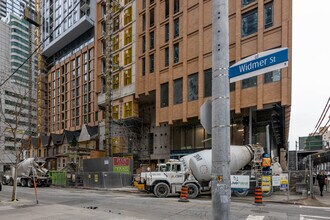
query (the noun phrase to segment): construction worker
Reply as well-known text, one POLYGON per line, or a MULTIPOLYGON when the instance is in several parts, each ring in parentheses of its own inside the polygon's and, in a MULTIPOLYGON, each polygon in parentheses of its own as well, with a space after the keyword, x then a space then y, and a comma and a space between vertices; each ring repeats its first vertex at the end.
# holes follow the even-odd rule
POLYGON ((269 155, 266 153, 263 154, 262 163, 262 170, 264 175, 270 175, 271 160, 269 155))

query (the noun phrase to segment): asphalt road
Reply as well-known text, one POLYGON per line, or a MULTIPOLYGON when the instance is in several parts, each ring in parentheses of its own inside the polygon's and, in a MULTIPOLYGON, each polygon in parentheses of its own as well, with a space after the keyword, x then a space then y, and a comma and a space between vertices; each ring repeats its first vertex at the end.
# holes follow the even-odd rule
MULTIPOLYGON (((14 203, 10 202, 11 194, 11 187, 5 185, 0 193, 0 220, 13 219, 18 220, 22 219, 27 220, 31 219, 35 220, 42 219, 101 219, 150 219, 154 220, 177 219, 185 219, 189 220, 200 219, 212 219, 211 204, 210 197, 206 197, 195 199, 185 203, 179 202, 177 197, 173 197, 161 199, 155 198, 152 194, 90 190, 65 188, 38 188, 38 204, 36 204, 35 193, 34 189, 18 187, 17 197, 19 201, 14 203)), ((305 220, 310 219, 321 220, 330 219, 330 207, 312 207, 283 204, 269 204, 262 206, 256 206, 252 204, 241 202, 231 202, 231 219, 247 219, 251 220, 268 219, 282 219, 305 220)))

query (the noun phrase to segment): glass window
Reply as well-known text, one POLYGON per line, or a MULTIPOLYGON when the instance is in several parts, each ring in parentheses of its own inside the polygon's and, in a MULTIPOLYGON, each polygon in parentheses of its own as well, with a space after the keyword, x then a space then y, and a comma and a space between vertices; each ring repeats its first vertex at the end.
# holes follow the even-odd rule
POLYGON ((179 61, 179 43, 177 43, 172 46, 174 47, 173 54, 173 61, 174 63, 178 63, 179 61))
POLYGON ((167 48, 169 47, 165 48, 164 52, 165 54, 164 53, 165 59, 165 66, 166 68, 169 64, 169 48, 167 48))
POLYGON ((154 26, 154 22, 155 20, 154 16, 155 16, 154 12, 154 8, 153 7, 150 11, 150 27, 154 26))
POLYGON ((264 28, 266 29, 273 26, 273 2, 266 4, 264 8, 264 28))
POLYGON ((204 71, 204 97, 207 97, 212 96, 212 69, 209 69, 204 71))
POLYGON ((244 37, 252 34, 257 32, 258 26, 258 16, 257 9, 256 9, 242 15, 242 37, 244 37))
POLYGON ((180 0, 174 0, 174 14, 178 12, 179 12, 180 8, 180 0))
POLYGON ((145 75, 146 69, 146 59, 144 58, 142 58, 142 75, 145 75))
POLYGON ((133 105, 132 101, 125 103, 124 106, 124 115, 125 119, 126 117, 130 117, 133 116, 133 111, 132 107, 133 105))
POLYGON ((180 33, 179 28, 179 18, 178 18, 174 20, 174 38, 178 37, 179 35, 179 31, 180 33))
POLYGON ((154 49, 154 45, 155 39, 154 40, 155 34, 154 36, 154 31, 150 32, 150 49, 154 49))
POLYGON ((165 18, 168 18, 169 16, 169 0, 165 0, 165 18))
POLYGON ((115 119, 119 119, 119 106, 117 105, 118 106, 113 106, 112 109, 112 118, 115 119))
POLYGON ((146 49, 146 37, 144 36, 142 36, 142 53, 144 53, 146 49))
POLYGON ((126 86, 132 84, 132 69, 128 69, 124 71, 124 86, 126 86))
POLYGON ((198 73, 197 73, 190 75, 188 78, 188 101, 190 101, 197 100, 198 98, 198 73))
POLYGON ((142 30, 145 31, 146 29, 146 16, 144 13, 142 16, 142 30))
POLYGON ((130 48, 124 51, 124 65, 126 65, 132 63, 132 48, 130 48))
POLYGON ((145 9, 146 7, 146 0, 143 0, 142 5, 142 9, 145 9))
POLYGON ((125 34, 124 39, 124 45, 126 45, 132 42, 132 27, 129 28, 125 30, 125 33, 124 36, 125 34))
POLYGON ((183 90, 183 79, 182 78, 174 80, 173 93, 173 105, 182 103, 183 99, 183 94, 182 96, 183 90))
POLYGON ((242 5, 243 7, 251 3, 257 1, 255 0, 242 0, 242 5))
POLYGON ((119 87, 119 74, 115 74, 117 75, 113 75, 112 82, 112 89, 118 89, 119 87))
POLYGON ((154 54, 152 54, 149 56, 150 68, 150 73, 153 73, 154 71, 154 54))
POLYGON ((168 105, 168 83, 163 83, 165 84, 161 84, 161 89, 160 93, 161 97, 160 96, 161 100, 161 107, 167 107, 168 105))
POLYGON ((264 74, 264 83, 269 83, 279 81, 281 80, 281 70, 273 70, 275 71, 269 72, 264 74))
POLYGON ((243 89, 256 86, 257 84, 257 76, 253 76, 255 77, 249 77, 251 78, 244 79, 241 81, 242 85, 242 89, 243 89))
POLYGON ((114 17, 113 24, 113 31, 115 31, 119 30, 119 17, 118 15, 115 19, 114 17))
POLYGON ((165 42, 168 42, 169 40, 169 23, 165 24, 165 42))
POLYGON ((132 21, 132 7, 128 7, 130 8, 125 9, 124 14, 124 25, 126 25, 132 21))

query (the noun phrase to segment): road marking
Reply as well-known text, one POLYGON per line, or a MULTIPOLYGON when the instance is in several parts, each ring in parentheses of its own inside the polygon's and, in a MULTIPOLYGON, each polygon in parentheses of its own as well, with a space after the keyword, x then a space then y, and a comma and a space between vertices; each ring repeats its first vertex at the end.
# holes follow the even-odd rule
POLYGON ((328 207, 323 207, 309 206, 303 206, 301 205, 298 207, 303 208, 318 209, 325 210, 326 211, 330 211, 330 208, 328 207))
POLYGON ((245 219, 248 220, 263 220, 264 218, 264 216, 258 216, 250 215, 245 219))
POLYGON ((322 220, 320 219, 324 220, 322 219, 328 219, 329 220, 330 218, 328 217, 317 216, 305 215, 300 215, 300 220, 322 220))

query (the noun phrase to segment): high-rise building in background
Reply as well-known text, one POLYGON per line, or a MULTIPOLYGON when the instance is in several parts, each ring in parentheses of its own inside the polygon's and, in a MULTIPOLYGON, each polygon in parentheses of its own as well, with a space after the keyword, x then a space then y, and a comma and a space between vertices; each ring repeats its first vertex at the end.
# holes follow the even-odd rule
MULTIPOLYGON (((150 1, 142 0, 137 2, 136 61, 136 90, 143 119, 148 123, 149 131, 141 135, 145 144, 141 146, 141 159, 152 160, 156 163, 171 158, 176 158, 188 153, 211 147, 210 137, 201 126, 199 119, 199 109, 205 100, 211 99, 212 87, 212 1, 182 0, 156 0, 150 1)), ((292 4, 292 0, 274 1, 246 0, 239 1, 229 1, 230 59, 228 66, 257 53, 272 49, 284 47, 289 47, 289 67, 236 82, 230 84, 231 134, 231 144, 239 145, 253 143, 259 143, 266 148, 266 126, 270 124, 271 150, 271 157, 281 157, 281 162, 285 165, 285 159, 280 149, 286 149, 290 117, 291 95, 292 4)))
MULTIPOLYGON (((9 165, 15 161, 15 152, 21 145, 21 141, 29 135, 36 132, 36 83, 37 73, 36 56, 32 56, 31 59, 27 60, 32 53, 35 47, 33 43, 34 37, 34 29, 24 18, 24 9, 28 1, 8 1, 1 1, 1 33, 6 34, 2 39, 3 42, 9 39, 7 51, 1 50, 9 56, 0 58, 5 64, 2 69, 1 76, 1 83, 5 82, 1 88, 1 97, 2 101, 1 112, 1 134, 2 140, 1 149, 2 157, 0 170, 9 169, 9 165), (8 78, 14 71, 15 74, 8 78)), ((34 8, 34 1, 31 1, 31 8, 34 8)))

